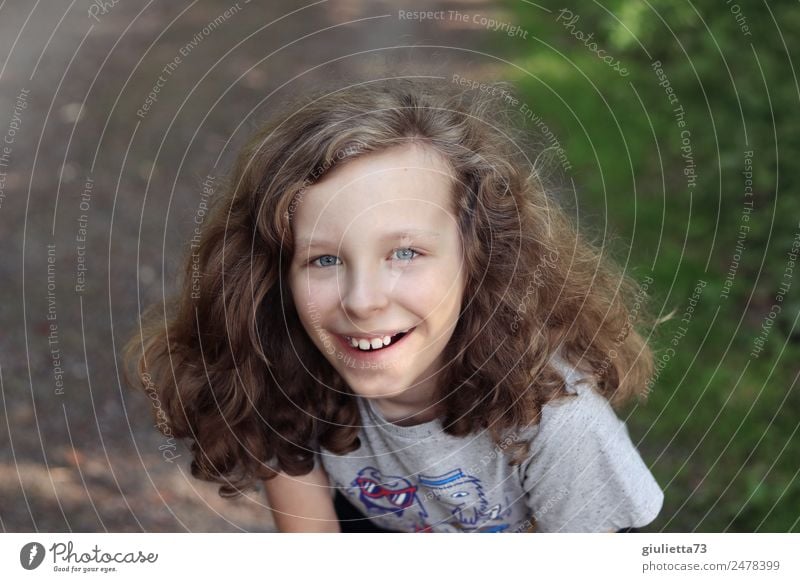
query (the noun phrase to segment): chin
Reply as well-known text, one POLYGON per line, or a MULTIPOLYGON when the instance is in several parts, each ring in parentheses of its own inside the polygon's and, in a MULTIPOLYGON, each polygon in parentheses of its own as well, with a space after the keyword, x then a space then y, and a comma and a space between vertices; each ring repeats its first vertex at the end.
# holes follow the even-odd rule
POLYGON ((388 381, 385 377, 370 379, 361 378, 356 375, 350 374, 344 374, 343 378, 353 392, 357 395, 369 398, 387 398, 398 395, 407 390, 407 384, 399 381, 395 382, 388 381))

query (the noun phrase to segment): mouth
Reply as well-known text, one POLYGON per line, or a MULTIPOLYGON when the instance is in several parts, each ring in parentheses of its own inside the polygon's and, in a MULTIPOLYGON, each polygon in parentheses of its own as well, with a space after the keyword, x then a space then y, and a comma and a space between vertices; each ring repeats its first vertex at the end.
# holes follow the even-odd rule
POLYGON ((411 335, 415 330, 416 326, 406 331, 382 338, 373 338, 371 341, 364 338, 353 338, 349 336, 339 335, 335 335, 347 353, 359 358, 370 358, 381 357, 391 352, 395 351, 396 346, 405 343, 407 337, 411 335))

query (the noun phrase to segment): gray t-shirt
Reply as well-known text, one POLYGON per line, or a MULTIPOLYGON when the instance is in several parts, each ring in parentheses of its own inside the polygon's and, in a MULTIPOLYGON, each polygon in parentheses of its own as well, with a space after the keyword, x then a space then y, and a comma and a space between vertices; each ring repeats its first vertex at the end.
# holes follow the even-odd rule
POLYGON ((406 428, 386 421, 369 399, 357 398, 364 425, 360 433, 361 448, 341 456, 319 448, 320 460, 333 486, 376 525, 392 531, 477 532, 525 532, 535 518, 537 532, 591 532, 643 526, 655 519, 662 507, 663 493, 629 438, 627 427, 616 415, 608 402, 587 383, 577 384, 577 380, 585 377, 556 357, 554 361, 566 379, 567 389, 579 396, 544 405, 539 425, 523 428, 499 444, 494 444, 487 432, 458 438, 445 434, 439 419, 406 428), (503 451, 513 438, 531 439, 530 453, 521 465, 510 467, 503 451))

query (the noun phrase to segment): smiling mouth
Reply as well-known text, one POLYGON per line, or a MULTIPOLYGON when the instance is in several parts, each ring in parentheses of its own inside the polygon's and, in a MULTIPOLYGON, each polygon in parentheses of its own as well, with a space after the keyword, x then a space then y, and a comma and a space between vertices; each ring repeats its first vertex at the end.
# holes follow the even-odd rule
POLYGON ((387 337, 368 340, 364 338, 353 338, 349 336, 339 336, 350 351, 360 353, 367 353, 384 351, 394 346, 400 342, 417 328, 412 326, 408 331, 399 333, 392 336, 388 336, 389 343, 386 343, 387 337))

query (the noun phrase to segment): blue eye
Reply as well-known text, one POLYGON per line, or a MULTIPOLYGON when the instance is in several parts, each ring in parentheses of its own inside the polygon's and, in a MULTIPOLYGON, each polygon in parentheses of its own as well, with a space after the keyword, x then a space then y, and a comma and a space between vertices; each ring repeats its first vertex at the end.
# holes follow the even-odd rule
POLYGON ((410 262, 420 254, 416 251, 410 248, 404 248, 400 249, 397 249, 393 252, 397 253, 398 251, 402 252, 403 251, 407 251, 414 254, 410 256, 406 254, 406 257, 407 261, 410 262))
POLYGON ((310 262, 314 265, 323 267, 330 266, 335 266, 335 263, 331 264, 330 263, 326 264, 318 264, 317 261, 328 258, 332 258, 336 259, 337 258, 332 255, 324 255, 322 256, 317 258, 310 262))
MULTIPOLYGON (((396 258, 398 253, 406 253, 401 257, 397 259, 403 262, 412 262, 415 258, 421 254, 413 249, 409 248, 400 248, 393 251, 393 254, 396 258)), ((332 255, 323 255, 318 257, 310 262, 313 266, 324 267, 336 266, 337 262, 325 262, 324 260, 332 258, 333 259, 339 259, 332 255)))

